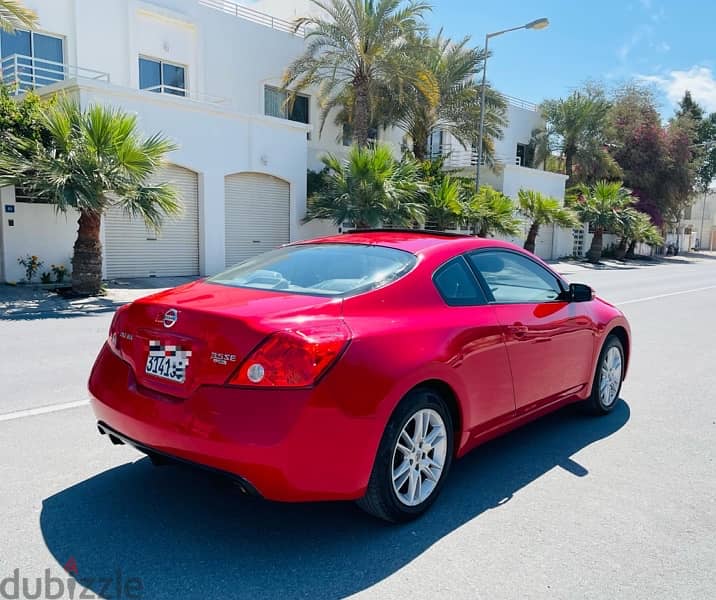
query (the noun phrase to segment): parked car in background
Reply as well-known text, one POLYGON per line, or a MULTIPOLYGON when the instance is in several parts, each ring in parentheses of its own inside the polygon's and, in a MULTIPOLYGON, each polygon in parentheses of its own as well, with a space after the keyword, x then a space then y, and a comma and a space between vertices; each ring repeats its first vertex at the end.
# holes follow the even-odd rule
POLYGON ((100 431, 117 443, 130 443, 159 463, 176 459, 216 469, 234 476, 246 492, 281 501, 356 500, 367 511, 390 522, 417 518, 436 500, 454 460, 482 442, 568 403, 583 402, 594 414, 608 414, 617 404, 630 353, 630 328, 623 314, 584 285, 570 284, 533 255, 513 245, 495 240, 418 231, 362 231, 288 245, 251 259, 213 277, 149 296, 118 309, 90 377, 89 388, 100 431))

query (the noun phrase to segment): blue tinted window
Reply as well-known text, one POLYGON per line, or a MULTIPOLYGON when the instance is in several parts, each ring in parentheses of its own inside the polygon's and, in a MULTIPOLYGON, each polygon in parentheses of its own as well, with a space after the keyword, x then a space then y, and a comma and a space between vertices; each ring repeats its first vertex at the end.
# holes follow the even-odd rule
POLYGON ((484 304, 486 300, 473 274, 461 256, 450 261, 438 270, 433 278, 434 284, 447 304, 451 306, 466 306, 484 304))
POLYGON ((185 69, 184 67, 156 60, 139 57, 139 88, 159 93, 167 93, 176 95, 185 96, 186 92, 185 69))
POLYGON ((497 251, 486 251, 476 253, 470 256, 471 262, 480 273, 489 287, 495 302, 500 303, 537 303, 555 301, 561 297, 562 289, 556 277, 537 263, 526 257, 513 252, 497 251))
POLYGON ((149 60, 144 58, 139 58, 139 85, 140 89, 157 88, 151 90, 159 92, 161 84, 161 62, 149 60))
POLYGON ((13 33, 2 31, 0 35, 0 43, 3 57, 9 56, 15 54, 30 56, 32 53, 30 32, 17 30, 13 33))
POLYGON ((162 83, 165 87, 163 92, 184 96, 185 94, 185 85, 184 68, 179 66, 163 63, 162 66, 162 83))
POLYGON ((33 34, 33 51, 35 71, 35 82, 37 86, 47 85, 64 79, 63 56, 63 47, 62 40, 58 38, 39 34, 33 34))

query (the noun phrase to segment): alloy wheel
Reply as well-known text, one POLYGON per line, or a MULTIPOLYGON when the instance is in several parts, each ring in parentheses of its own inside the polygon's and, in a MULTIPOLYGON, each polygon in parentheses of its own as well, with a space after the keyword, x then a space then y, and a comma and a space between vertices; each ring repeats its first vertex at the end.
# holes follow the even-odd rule
POLYGON ((609 349, 603 359, 601 368, 600 385, 599 393, 601 402, 604 407, 609 407, 616 401, 622 377, 622 355, 618 347, 612 345, 609 349))
POLYGON ((441 477, 447 457, 447 434, 445 424, 439 413, 434 410, 425 408, 418 411, 410 417, 401 430, 393 453, 392 468, 392 477, 393 489, 399 501, 406 506, 417 506, 426 500, 434 491, 441 477))

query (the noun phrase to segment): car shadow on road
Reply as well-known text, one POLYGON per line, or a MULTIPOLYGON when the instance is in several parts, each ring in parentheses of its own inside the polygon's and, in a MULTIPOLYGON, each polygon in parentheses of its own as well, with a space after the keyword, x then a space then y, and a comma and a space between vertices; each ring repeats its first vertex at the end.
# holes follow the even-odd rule
MULTIPOLYGON (((588 476, 588 465, 578 465, 571 457, 579 450, 620 430, 630 418, 629 405, 622 400, 611 414, 598 419, 584 415, 575 407, 568 407, 483 446, 456 463, 440 499, 420 521, 398 526, 385 524, 366 515, 350 503, 280 504, 243 496, 225 480, 200 471, 178 467, 153 468, 146 458, 108 470, 43 500, 40 524, 46 545, 61 566, 74 559, 80 581, 87 577, 114 577, 119 569, 124 577, 141 577, 145 597, 160 600, 186 597, 315 598, 338 598, 361 591, 391 575, 461 525, 505 504, 523 488, 557 466, 579 477, 588 476)), ((97 594, 99 585, 88 585, 97 594)))

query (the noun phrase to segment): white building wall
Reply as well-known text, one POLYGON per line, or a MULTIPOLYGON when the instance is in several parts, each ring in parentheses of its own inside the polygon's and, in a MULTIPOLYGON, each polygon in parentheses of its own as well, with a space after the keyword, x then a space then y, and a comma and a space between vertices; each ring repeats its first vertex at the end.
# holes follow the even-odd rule
POLYGON ((37 255, 43 264, 33 281, 39 282, 41 273, 50 271, 51 265, 64 265, 70 273, 71 265, 72 248, 76 237, 78 213, 71 211, 64 213, 57 213, 52 205, 16 202, 13 188, 7 187, 0 190, 0 198, 2 206, 2 231, 0 238, 3 242, 2 258, 3 262, 2 271, 5 281, 16 282, 23 280, 25 276, 24 267, 18 263, 18 259, 27 255, 37 255), (6 212, 6 206, 12 207, 15 212, 6 212))
POLYGON ((224 177, 233 173, 252 172, 272 175, 288 182, 290 187, 290 235, 292 240, 304 238, 302 220, 305 214, 306 192, 306 129, 304 125, 281 119, 247 115, 217 107, 210 109, 205 105, 165 95, 140 93, 120 87, 82 85, 82 104, 103 103, 118 106, 139 116, 139 126, 147 135, 159 130, 178 143, 179 148, 167 158, 170 162, 197 172, 200 176, 200 223, 201 273, 207 275, 224 269, 224 177))
POLYGON ((503 138, 495 141, 495 155, 501 160, 509 164, 514 164, 514 159, 516 158, 517 144, 528 144, 531 138, 532 131, 536 128, 543 126, 543 121, 539 113, 533 108, 526 108, 521 106, 517 106, 514 102, 508 100, 507 113, 508 124, 503 133, 503 138))
MULTIPOLYGON (((692 205, 690 213, 690 218, 681 220, 682 230, 687 227, 690 227, 693 233, 691 237, 693 241, 693 245, 699 249, 716 250, 716 191, 712 190, 704 194, 697 194, 692 205)), ((680 248, 685 249, 682 243, 680 248)))

